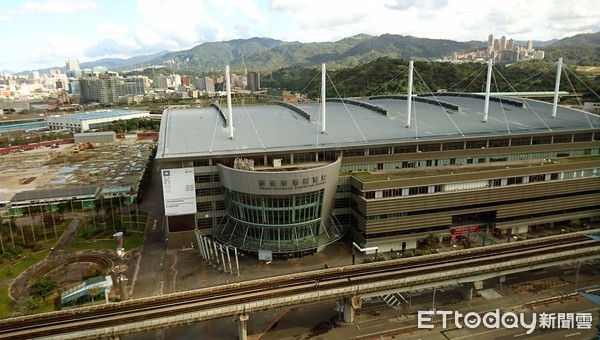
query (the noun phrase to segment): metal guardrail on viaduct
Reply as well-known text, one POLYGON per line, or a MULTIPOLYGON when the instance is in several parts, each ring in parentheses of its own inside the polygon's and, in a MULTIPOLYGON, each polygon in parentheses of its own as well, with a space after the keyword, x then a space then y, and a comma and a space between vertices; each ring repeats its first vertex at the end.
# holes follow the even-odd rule
POLYGON ((251 313, 282 307, 298 305, 321 301, 344 300, 351 317, 355 307, 360 306, 360 299, 388 292, 402 292, 454 283, 475 282, 489 278, 540 268, 600 258, 600 243, 583 235, 600 231, 574 233, 431 255, 334 268, 247 281, 160 296, 8 319, 0 320, 0 338, 50 338, 71 339, 112 337, 155 329, 191 324, 201 321, 231 316, 240 316, 238 325, 241 339, 246 337, 246 321, 251 313))

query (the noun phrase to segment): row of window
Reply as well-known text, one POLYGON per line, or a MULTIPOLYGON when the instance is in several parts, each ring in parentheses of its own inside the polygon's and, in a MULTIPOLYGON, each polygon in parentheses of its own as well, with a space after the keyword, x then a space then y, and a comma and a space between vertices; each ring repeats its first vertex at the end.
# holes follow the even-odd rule
MULTIPOLYGON (((213 210, 213 202, 198 202, 197 205, 197 211, 200 212, 208 212, 213 210)), ((225 206, 224 201, 220 200, 214 202, 215 210, 225 210, 225 206)))
POLYGON ((379 163, 349 164, 342 164, 341 168, 341 172, 355 172, 364 171, 391 170, 409 168, 431 167, 472 164, 479 164, 491 162, 520 161, 525 160, 548 159, 575 156, 579 156, 596 155, 600 154, 600 149, 596 148, 592 149, 586 149, 562 151, 543 152, 521 153, 475 157, 460 157, 412 161, 402 161, 379 163))
MULTIPOLYGON (((521 204, 567 198, 572 199, 573 197, 591 195, 600 193, 600 189, 591 189, 591 190, 569 193, 554 194, 529 198, 517 198, 509 200, 493 201, 486 201, 479 203, 468 204, 468 205, 457 203, 456 206, 418 210, 418 207, 414 207, 415 210, 369 216, 365 216, 363 211, 359 209, 355 201, 352 201, 353 214, 359 216, 368 221, 373 220, 391 219, 401 217, 419 216, 431 214, 448 213, 454 214, 458 211, 466 211, 470 209, 491 209, 496 210, 505 205, 521 204)), ((596 202, 590 201, 590 206, 597 205, 596 202)), ((493 218, 485 218, 486 222, 491 222, 493 218)), ((499 219, 497 221, 503 221, 505 220, 499 219)), ((453 218, 457 216, 459 215, 453 215, 453 218)), ((551 210, 554 208, 548 208, 551 210)))
POLYGON ((287 196, 257 195, 225 190, 225 205, 229 216, 234 219, 243 222, 256 225, 269 226, 295 225, 303 223, 308 223, 320 220, 322 208, 324 189, 312 192, 297 194, 292 194, 287 196))
POLYGON ((273 243, 282 241, 286 241, 288 242, 296 240, 308 239, 312 240, 319 234, 318 232, 320 223, 318 221, 312 223, 300 226, 292 227, 266 228, 252 225, 244 224, 235 230, 235 233, 241 238, 254 240, 263 243, 273 243))
POLYGON ((55 125, 56 126, 68 126, 77 127, 81 127, 81 124, 77 124, 65 123, 67 124, 60 123, 48 122, 49 126, 55 125))
POLYGON ((542 174, 485 180, 463 182, 411 187, 407 188, 395 188, 383 190, 369 191, 362 193, 356 188, 352 186, 352 192, 357 195, 365 197, 367 199, 374 199, 418 195, 445 192, 451 192, 503 186, 540 182, 554 180, 560 180, 584 177, 588 177, 600 175, 600 167, 594 169, 590 169, 574 171, 570 171, 542 174))
MULTIPOLYGON (((555 144, 577 142, 584 142, 596 140, 600 140, 600 133, 584 132, 585 133, 566 134, 562 134, 528 137, 519 137, 479 140, 457 141, 452 141, 437 143, 433 143, 414 145, 407 145, 388 147, 374 147, 368 149, 368 155, 400 154, 404 153, 427 152, 472 149, 491 148, 551 144, 555 144)), ((367 149, 355 149, 353 150, 344 150, 343 155, 347 157, 358 156, 364 156, 367 149)))
MULTIPOLYGON (((378 147, 351 149, 332 151, 318 152, 318 161, 335 161, 340 153, 345 157, 359 157, 369 155, 404 154, 409 153, 475 149, 508 147, 515 146, 524 146, 581 142, 600 141, 600 132, 583 132, 579 133, 560 134, 528 137, 519 137, 473 140, 440 142, 434 143, 425 143, 413 145, 401 145, 385 147, 378 147)), ((269 160, 273 158, 280 158, 284 164, 314 162, 317 158, 315 152, 307 152, 303 153, 286 153, 278 155, 260 156, 250 156, 246 158, 254 160, 256 166, 263 165, 268 165, 269 160)), ((207 166, 211 165, 211 161, 207 159, 194 160, 194 166, 199 167, 207 166)), ((222 163, 231 167, 233 159, 213 159, 212 164, 222 163)), ((343 172, 348 171, 353 169, 343 170, 343 172)))

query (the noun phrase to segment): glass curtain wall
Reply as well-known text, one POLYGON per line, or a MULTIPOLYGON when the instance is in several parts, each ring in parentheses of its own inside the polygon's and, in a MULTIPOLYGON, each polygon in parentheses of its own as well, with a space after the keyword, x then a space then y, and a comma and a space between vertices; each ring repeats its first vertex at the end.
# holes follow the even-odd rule
POLYGON ((248 228, 237 229, 245 233, 245 237, 251 239, 262 242, 277 241, 292 241, 316 237, 319 233, 320 220, 323 202, 324 188, 313 192, 284 195, 258 195, 225 190, 225 203, 229 218, 248 228))

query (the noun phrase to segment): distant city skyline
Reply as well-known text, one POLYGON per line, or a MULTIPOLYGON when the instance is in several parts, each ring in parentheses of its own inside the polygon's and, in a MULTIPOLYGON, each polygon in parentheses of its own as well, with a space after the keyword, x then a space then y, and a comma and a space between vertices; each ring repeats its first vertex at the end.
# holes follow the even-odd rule
POLYGON ((428 0, 416 2, 401 0, 374 0, 365 5, 364 1, 270 0, 247 1, 165 0, 110 1, 88 0, 30 0, 26 1, 7 1, 0 3, 0 30, 4 32, 0 50, 0 70, 18 72, 53 67, 64 67, 66 60, 75 59, 85 62, 107 57, 122 58, 150 54, 165 50, 174 51, 187 49, 205 42, 264 37, 287 41, 316 42, 335 41, 361 33, 373 35, 390 34, 410 35, 421 38, 444 39, 459 41, 482 40, 491 32, 496 36, 509 36, 515 40, 539 40, 544 41, 600 31, 600 10, 595 1, 589 0, 575 2, 534 0, 527 2, 508 0, 496 3, 478 3, 476 7, 468 0, 428 0))

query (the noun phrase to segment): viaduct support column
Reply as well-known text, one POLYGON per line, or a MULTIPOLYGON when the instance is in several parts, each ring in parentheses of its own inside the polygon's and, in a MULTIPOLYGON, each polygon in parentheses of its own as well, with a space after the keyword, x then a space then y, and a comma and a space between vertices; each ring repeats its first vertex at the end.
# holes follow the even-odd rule
POLYGON ((249 318, 249 315, 241 315, 239 316, 238 325, 238 329, 239 339, 242 340, 246 340, 248 339, 247 332, 247 322, 249 318))
POLYGON ((460 290, 460 294, 463 299, 467 301, 471 301, 473 296, 473 291, 474 289, 472 284, 471 283, 464 285, 460 290))
POLYGON ((347 323, 352 323, 354 322, 355 310, 356 309, 360 308, 362 304, 362 299, 359 297, 354 296, 356 297, 352 297, 344 298, 343 302, 344 304, 344 313, 343 317, 344 319, 343 321, 347 323))

